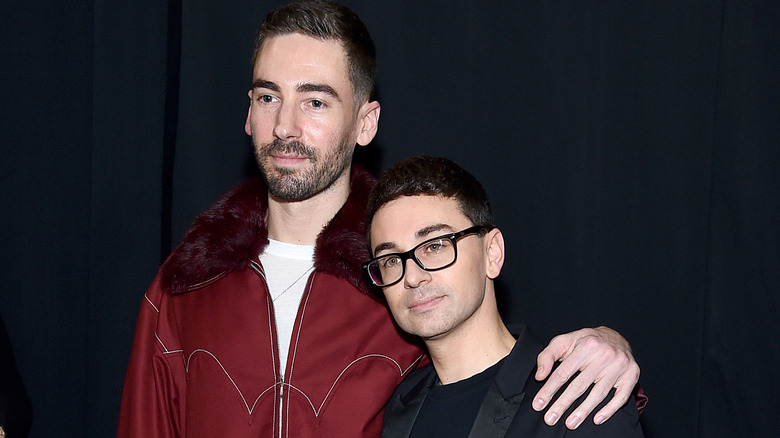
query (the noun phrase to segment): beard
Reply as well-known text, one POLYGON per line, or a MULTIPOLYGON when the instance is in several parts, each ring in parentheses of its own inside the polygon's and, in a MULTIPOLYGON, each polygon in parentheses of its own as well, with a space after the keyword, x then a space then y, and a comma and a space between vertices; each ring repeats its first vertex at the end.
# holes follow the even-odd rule
POLYGON ((284 142, 277 138, 273 142, 260 145, 254 144, 256 161, 266 184, 269 193, 276 198, 287 201, 298 201, 307 199, 329 188, 351 165, 352 151, 354 144, 350 144, 349 134, 345 132, 336 148, 330 153, 326 155, 319 155, 316 149, 301 142, 296 141, 284 142), (271 156, 280 154, 293 155, 305 158, 310 162, 309 167, 301 170, 277 166, 272 163, 271 156))

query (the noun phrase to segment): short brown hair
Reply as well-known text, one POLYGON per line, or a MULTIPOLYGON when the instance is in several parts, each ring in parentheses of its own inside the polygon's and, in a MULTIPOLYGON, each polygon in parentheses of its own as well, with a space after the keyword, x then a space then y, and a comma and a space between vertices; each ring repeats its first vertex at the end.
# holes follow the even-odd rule
POLYGON ((253 69, 260 54, 264 41, 272 37, 296 33, 321 40, 332 40, 340 42, 345 50, 348 67, 348 72, 357 105, 373 98, 376 67, 376 50, 368 30, 358 16, 347 7, 327 0, 303 0, 291 3, 269 13, 259 28, 255 41, 255 46, 252 64, 253 69))

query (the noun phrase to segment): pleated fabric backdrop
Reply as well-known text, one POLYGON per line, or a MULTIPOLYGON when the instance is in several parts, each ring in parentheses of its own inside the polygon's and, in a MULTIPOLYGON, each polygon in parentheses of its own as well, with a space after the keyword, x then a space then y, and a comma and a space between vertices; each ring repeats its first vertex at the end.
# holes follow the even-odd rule
MULTIPOLYGON (((379 56, 378 97, 382 105, 379 135, 372 145, 359 150, 356 158, 376 173, 401 158, 423 153, 450 157, 474 173, 485 184, 508 245, 508 260, 499 284, 506 319, 528 323, 541 338, 585 326, 608 325, 623 333, 633 346, 651 402, 642 418, 646 436, 770 436, 780 428, 775 411, 780 359, 777 324, 780 259, 780 4, 772 1, 534 2, 445 2, 347 1, 371 29, 379 56)), ((157 268, 197 214, 229 188, 255 173, 250 144, 243 131, 254 33, 265 14, 282 2, 193 0, 137 4, 121 2, 17 2, 3 5, 0 14, 1 140, 0 307, 35 412, 31 436, 110 436, 114 433, 124 373, 140 301, 157 268)))

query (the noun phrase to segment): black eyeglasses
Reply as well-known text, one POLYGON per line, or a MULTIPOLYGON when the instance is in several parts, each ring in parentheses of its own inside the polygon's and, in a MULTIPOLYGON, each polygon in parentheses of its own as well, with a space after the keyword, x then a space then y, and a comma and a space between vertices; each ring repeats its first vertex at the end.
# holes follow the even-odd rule
POLYGON ((490 231, 493 227, 479 226, 473 226, 459 232, 443 235, 424 241, 408 251, 401 253, 389 253, 374 258, 362 264, 373 284, 380 287, 390 286, 401 280, 405 274, 406 260, 411 259, 421 268, 426 271, 434 271, 446 268, 454 264, 457 258, 457 241, 464 236, 490 231))

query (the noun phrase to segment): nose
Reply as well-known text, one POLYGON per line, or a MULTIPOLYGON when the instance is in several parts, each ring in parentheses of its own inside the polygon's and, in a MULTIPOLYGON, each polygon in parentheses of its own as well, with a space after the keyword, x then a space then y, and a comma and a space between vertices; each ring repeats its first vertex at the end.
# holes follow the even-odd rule
POLYGON ((404 284, 406 288, 416 288, 429 281, 431 277, 429 272, 422 269, 411 257, 405 261, 405 264, 404 284))
POLYGON ((297 138, 301 135, 300 120, 298 111, 295 105, 287 103, 282 103, 276 113, 276 118, 273 131, 275 137, 282 140, 297 138))

